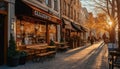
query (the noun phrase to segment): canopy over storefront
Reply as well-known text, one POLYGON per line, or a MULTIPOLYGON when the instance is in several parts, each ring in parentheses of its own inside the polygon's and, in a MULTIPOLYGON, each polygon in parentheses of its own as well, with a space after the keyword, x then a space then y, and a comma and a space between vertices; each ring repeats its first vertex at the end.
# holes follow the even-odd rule
POLYGON ((57 24, 61 24, 61 19, 58 17, 49 13, 50 12, 45 11, 41 9, 26 2, 22 0, 16 0, 15 6, 16 4, 15 9, 16 9, 15 14, 18 16, 22 16, 20 15, 24 16, 22 15, 27 16, 34 17, 46 20, 50 21, 57 24))
POLYGON ((80 26, 72 22, 71 23, 72 27, 76 29, 78 32, 82 32, 83 31, 80 26))
POLYGON ((62 19, 63 23, 64 26, 65 24, 65 29, 68 29, 72 31, 77 31, 73 26, 72 28, 71 22, 65 19, 62 19))
POLYGON ((88 29, 80 25, 80 29, 81 28, 83 32, 87 32, 88 30, 88 29))

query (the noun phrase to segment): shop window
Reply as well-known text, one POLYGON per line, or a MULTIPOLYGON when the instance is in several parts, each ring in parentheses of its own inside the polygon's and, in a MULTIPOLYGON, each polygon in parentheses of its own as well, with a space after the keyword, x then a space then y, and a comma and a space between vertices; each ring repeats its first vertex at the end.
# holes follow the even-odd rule
POLYGON ((38 26, 39 26, 37 30, 36 36, 37 34, 37 39, 38 43, 45 43, 46 41, 45 42, 46 38, 46 25, 39 24, 38 26))
POLYGON ((16 33, 17 31, 16 36, 17 43, 18 47, 20 45, 27 45, 34 44, 45 43, 46 41, 46 25, 41 24, 39 23, 35 23, 24 21, 17 20, 16 29, 16 33))
POLYGON ((52 40, 56 41, 56 34, 57 36, 56 29, 56 25, 51 25, 53 24, 49 25, 49 34, 50 40, 52 40))

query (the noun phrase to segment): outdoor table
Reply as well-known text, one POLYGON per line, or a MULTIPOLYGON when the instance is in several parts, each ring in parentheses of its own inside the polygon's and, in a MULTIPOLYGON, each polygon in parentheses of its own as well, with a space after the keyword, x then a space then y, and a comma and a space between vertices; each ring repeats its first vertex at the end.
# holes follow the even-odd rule
POLYGON ((54 44, 58 47, 55 48, 58 50, 67 50, 68 46, 65 45, 68 43, 64 42, 57 42, 54 44))
POLYGON ((110 51, 109 54, 110 54, 112 58, 111 57, 112 63, 112 69, 114 69, 114 57, 116 57, 120 56, 120 52, 116 51, 110 51))
POLYGON ((31 47, 27 47, 27 49, 32 50, 33 50, 34 54, 33 56, 32 54, 33 58, 32 60, 34 61, 37 61, 37 57, 38 58, 43 55, 44 58, 44 56, 48 56, 48 55, 56 53, 56 46, 29 46, 31 47))
POLYGON ((57 47, 56 49, 56 46, 45 46, 47 47, 49 51, 54 51, 52 50, 56 51, 57 47))
POLYGON ((36 52, 40 51, 41 52, 43 50, 47 49, 46 45, 45 47, 41 46, 32 46, 34 47, 30 47, 26 48, 34 51, 34 54, 36 54, 36 52))
POLYGON ((56 48, 56 46, 47 46, 47 48, 56 48))
POLYGON ((40 53, 45 50, 47 50, 47 47, 45 46, 30 46, 32 47, 28 47, 26 48, 33 51, 32 59, 34 62, 35 56, 35 55, 40 53))
POLYGON ((66 43, 63 42, 59 43, 58 42, 54 44, 57 46, 57 49, 65 45, 66 43))

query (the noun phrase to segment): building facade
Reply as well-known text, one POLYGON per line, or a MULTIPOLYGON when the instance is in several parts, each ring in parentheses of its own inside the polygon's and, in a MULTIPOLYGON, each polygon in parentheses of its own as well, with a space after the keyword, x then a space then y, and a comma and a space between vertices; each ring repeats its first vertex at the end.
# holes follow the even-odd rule
POLYGON ((7 60, 7 50, 9 46, 10 34, 11 32, 14 36, 17 44, 17 46, 25 45, 29 45, 36 44, 45 43, 49 44, 50 39, 51 40, 58 41, 60 40, 60 26, 61 22, 60 17, 60 4, 59 0, 29 0, 31 1, 25 0, 0 0, 0 33, 1 36, 0 41, 0 65, 6 64, 7 60))
POLYGON ((62 33, 65 33, 60 35, 63 35, 60 37, 66 38, 64 40, 69 43, 70 48, 74 48, 80 46, 82 38, 81 36, 81 32, 85 31, 81 29, 81 24, 80 26, 81 23, 80 22, 81 18, 80 20, 81 16, 80 18, 81 13, 80 12, 82 9, 81 4, 79 0, 61 0, 61 18, 63 22, 62 27, 62 33))
POLYGON ((88 31, 89 31, 87 27, 85 26, 87 23, 88 18, 89 20, 89 14, 86 8, 84 6, 81 11, 81 17, 80 15, 81 19, 81 25, 85 27, 86 31, 87 32, 83 32, 83 38, 86 42, 87 40, 89 35, 88 31))
POLYGON ((15 31, 17 44, 18 46, 23 45, 29 45, 33 44, 48 43, 48 45, 50 40, 59 41, 60 37, 60 31, 59 33, 60 29, 60 22, 61 24, 60 15, 60 10, 59 6, 60 4, 59 0, 37 0, 33 1, 23 0, 20 1, 16 0, 15 6, 16 8, 15 7, 16 13, 15 11, 16 19, 16 26, 15 24, 16 28, 15 31), (22 9, 26 9, 24 10, 22 12, 22 9))
POLYGON ((7 49, 9 45, 9 38, 11 29, 11 25, 14 21, 14 10, 13 8, 14 8, 14 0, 0 0, 0 33, 1 31, 0 36, 0 65, 2 65, 6 63, 7 51, 7 49), (13 9, 13 10, 12 11, 11 8, 13 9))

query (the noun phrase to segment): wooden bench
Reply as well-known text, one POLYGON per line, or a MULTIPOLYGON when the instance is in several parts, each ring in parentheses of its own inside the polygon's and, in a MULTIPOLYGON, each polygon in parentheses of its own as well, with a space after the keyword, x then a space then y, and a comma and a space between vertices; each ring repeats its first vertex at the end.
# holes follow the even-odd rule
POLYGON ((35 54, 35 56, 34 60, 38 62, 41 61, 42 62, 47 59, 51 57, 55 57, 56 51, 47 51, 49 52, 38 53, 40 54, 35 54))
POLYGON ((110 50, 109 55, 112 57, 109 57, 109 68, 113 69, 115 67, 119 67, 120 69, 120 52, 115 50, 111 51, 110 50))
POLYGON ((46 44, 42 44, 38 45, 29 45, 19 46, 19 50, 23 50, 21 51, 25 50, 23 51, 27 52, 28 56, 28 58, 33 60, 34 61, 38 61, 38 58, 40 60, 41 59, 42 60, 50 56, 55 56, 56 52, 56 46, 49 46, 46 44))
POLYGON ((70 47, 68 46, 61 46, 57 49, 65 51, 70 47))

